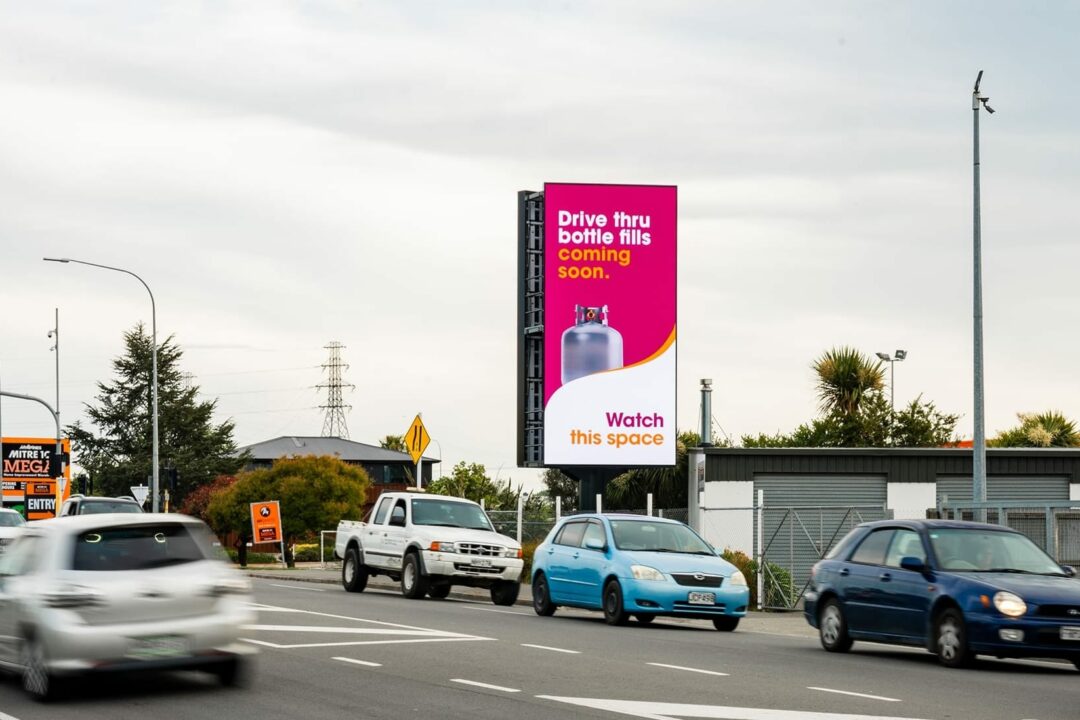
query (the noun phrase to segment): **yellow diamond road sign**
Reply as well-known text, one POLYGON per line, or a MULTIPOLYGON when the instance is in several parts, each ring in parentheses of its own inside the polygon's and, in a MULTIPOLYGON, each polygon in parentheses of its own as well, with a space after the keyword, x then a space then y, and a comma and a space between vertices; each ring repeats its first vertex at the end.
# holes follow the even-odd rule
POLYGON ((404 437, 405 444, 414 463, 418 463, 420 459, 430 443, 430 437, 421 419, 420 415, 417 415, 404 437))

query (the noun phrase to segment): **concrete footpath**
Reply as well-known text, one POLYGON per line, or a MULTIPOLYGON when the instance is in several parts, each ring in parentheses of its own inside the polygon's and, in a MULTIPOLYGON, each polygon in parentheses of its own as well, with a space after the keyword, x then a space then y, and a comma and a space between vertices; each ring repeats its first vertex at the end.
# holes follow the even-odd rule
MULTIPOLYGON (((246 569, 247 574, 253 578, 336 585, 341 586, 341 564, 323 566, 318 563, 297 563, 295 568, 287 569, 278 564, 270 565, 249 565, 246 569)), ((801 612, 751 612, 741 621, 739 629, 747 631, 813 638, 817 638, 817 631, 808 625, 801 612)), ((490 593, 484 589, 454 586, 450 594, 452 598, 482 602, 490 602, 490 593)), ((383 575, 369 579, 368 588, 385 591, 399 592, 399 584, 383 575)), ((516 605, 532 607, 531 586, 523 583, 516 605)), ((670 619, 677 622, 681 619, 670 619)))

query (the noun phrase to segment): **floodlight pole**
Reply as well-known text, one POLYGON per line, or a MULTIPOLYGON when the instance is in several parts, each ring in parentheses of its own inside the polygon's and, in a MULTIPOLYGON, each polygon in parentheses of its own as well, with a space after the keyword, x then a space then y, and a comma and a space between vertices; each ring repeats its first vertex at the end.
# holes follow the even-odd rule
MULTIPOLYGON (((972 96, 973 124, 973 252, 974 274, 974 411, 973 470, 973 500, 977 503, 985 503, 987 499, 986 474, 986 448, 984 415, 983 334, 981 228, 980 158, 979 114, 980 104, 985 104, 988 112, 994 112, 987 103, 988 98, 980 94, 980 84, 983 73, 980 69, 975 83, 972 96)), ((986 517, 985 508, 976 506, 976 519, 985 523, 986 517)))
POLYGON ((156 513, 159 509, 159 466, 158 391, 156 325, 156 306, 153 294, 146 282, 138 275, 128 270, 96 263, 67 258, 42 258, 46 261, 65 263, 75 263, 124 273, 136 278, 146 289, 150 297, 152 312, 152 467, 152 483, 151 487, 152 501, 152 511, 156 513))

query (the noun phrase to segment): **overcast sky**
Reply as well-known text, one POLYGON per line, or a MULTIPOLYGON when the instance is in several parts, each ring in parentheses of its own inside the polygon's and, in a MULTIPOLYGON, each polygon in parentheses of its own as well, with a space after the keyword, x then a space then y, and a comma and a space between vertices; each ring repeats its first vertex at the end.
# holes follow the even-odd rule
MULTIPOLYGON (((698 378, 714 378, 714 415, 727 435, 790 430, 817 412, 810 362, 832 345, 910 353, 896 368, 896 403, 922 396, 962 416, 960 433, 972 433, 972 84, 979 68, 996 114, 982 117, 987 433, 1014 425, 1016 412, 1055 409, 1080 418, 1080 244, 1074 215, 1080 192, 1080 55, 1075 46, 1080 6, 1066 2, 988 3, 504 2, 11 2, 0 2, 0 381, 5 390, 54 398, 53 316, 60 313, 62 422, 78 420, 122 348, 122 332, 151 317, 147 292, 131 277, 86 267, 43 263, 42 256, 67 256, 131 269, 154 289, 159 335, 174 335, 205 398, 217 400, 217 420, 234 419, 238 444, 321 432, 326 343, 346 345, 350 436, 365 443, 405 429, 420 410, 447 468, 459 460, 482 462, 503 480, 529 481, 535 474, 515 468, 516 192, 554 181, 674 184, 679 187, 679 424, 688 430, 698 423, 698 378)), ((7 399, 0 419, 4 436, 50 436, 54 425, 41 407, 7 399)))

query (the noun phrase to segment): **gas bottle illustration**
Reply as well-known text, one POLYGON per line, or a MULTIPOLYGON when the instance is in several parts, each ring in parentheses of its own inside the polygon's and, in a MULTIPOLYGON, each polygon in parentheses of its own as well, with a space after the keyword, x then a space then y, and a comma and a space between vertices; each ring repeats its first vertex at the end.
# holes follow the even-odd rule
POLYGON ((563 384, 593 373, 623 367, 623 340, 621 334, 608 324, 608 305, 598 307, 575 305, 575 324, 565 330, 562 336, 561 377, 563 384))

